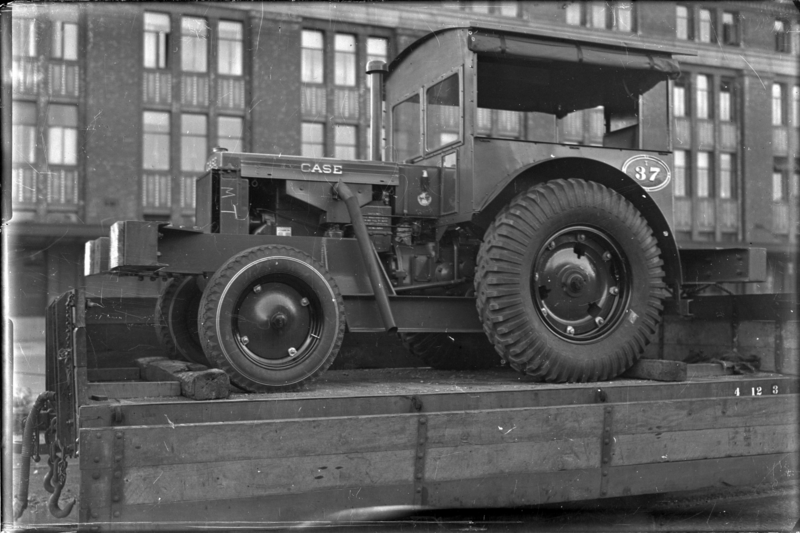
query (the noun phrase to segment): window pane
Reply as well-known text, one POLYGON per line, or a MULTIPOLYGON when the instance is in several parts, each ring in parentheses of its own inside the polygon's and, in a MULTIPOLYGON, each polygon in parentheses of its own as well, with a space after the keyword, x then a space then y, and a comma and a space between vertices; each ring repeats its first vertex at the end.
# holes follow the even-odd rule
POLYGON ((488 3, 480 2, 475 2, 469 4, 471 11, 475 13, 489 14, 489 7, 488 3))
POLYGON ((48 125, 59 125, 64 126, 77 127, 77 106, 49 104, 47 111, 47 115, 48 125))
POLYGON ((63 26, 63 59, 68 60, 77 60, 78 56, 77 54, 78 42, 78 24, 66 23, 63 26))
POLYGON ((336 125, 334 133, 335 153, 335 157, 343 159, 356 159, 357 157, 356 149, 357 139, 357 130, 356 126, 336 125))
POLYGON ((698 75, 696 81, 697 118, 709 118, 709 107, 708 103, 709 98, 708 85, 709 87, 708 77, 704 75, 698 75))
POLYGON ((157 13, 145 13, 144 16, 144 66, 147 68, 167 68, 167 54, 168 36, 170 32, 170 19, 168 15, 157 13))
POLYGON ((699 41, 704 42, 711 42, 711 33, 712 29, 711 12, 708 10, 701 9, 699 12, 699 41))
POLYGON ((719 117, 721 121, 731 121, 731 96, 730 92, 725 91, 721 91, 720 94, 719 108, 720 117, 719 117))
POLYGON ((720 154, 720 186, 719 197, 725 199, 729 199, 733 197, 733 159, 731 154, 720 154))
POLYGON ((12 105, 12 162, 19 163, 35 163, 36 110, 36 104, 20 102, 14 101, 12 105))
POLYGON ((12 55, 15 57, 36 57, 36 46, 35 23, 35 19, 19 18, 12 18, 12 55))
POLYGON ((217 145, 227 149, 230 151, 239 152, 243 151, 242 141, 243 121, 240 117, 228 117, 220 116, 218 119, 218 138, 217 145))
POLYGON ((183 17, 181 20, 181 29, 182 37, 181 41, 182 61, 182 70, 186 72, 207 72, 207 47, 208 29, 205 18, 183 17))
POLYGON ((674 153, 675 181, 673 187, 674 196, 681 197, 687 196, 688 191, 686 171, 686 152, 682 150, 676 150, 674 153))
POLYGON ((500 15, 507 17, 518 17, 518 7, 517 2, 503 2, 500 6, 500 15))
POLYGON ((144 131, 143 140, 143 168, 147 170, 168 170, 170 166, 169 145, 170 117, 169 113, 157 112, 148 112, 143 113, 143 127, 144 131))
POLYGON ((63 147, 64 145, 64 154, 63 165, 77 165, 77 128, 64 128, 63 147))
POLYGON ((674 88, 674 96, 673 100, 674 108, 674 117, 682 117, 686 116, 686 109, 685 104, 686 100, 685 89, 683 86, 679 86, 675 85, 674 88))
POLYGON ((181 118, 181 171, 200 171, 204 170, 205 163, 207 156, 207 117, 204 115, 192 114, 183 114, 181 118))
POLYGON ((49 164, 58 165, 63 164, 63 128, 57 127, 50 127, 48 130, 47 160, 49 164))
POLYGON ((698 168, 697 177, 697 196, 703 198, 710 197, 711 195, 710 170, 709 165, 710 160, 708 152, 697 152, 698 160, 697 164, 698 168))
POLYGON ((240 76, 243 74, 243 67, 242 52, 243 28, 240 22, 220 21, 218 27, 218 72, 222 74, 240 76))
POLYGON ((458 75, 452 75, 444 80, 430 87, 426 92, 426 142, 428 150, 433 150, 453 141, 452 135, 442 137, 443 133, 456 134, 456 139, 459 132, 459 118, 460 92, 458 75))
POLYGON ((633 32, 633 3, 618 3, 614 7, 614 29, 624 32, 633 32))
POLYGON ((778 126, 784 124, 783 115, 783 89, 782 85, 775 83, 772 88, 772 124, 778 126))
POLYGON ((323 56, 323 37, 321 32, 304 30, 301 39, 302 44, 301 59, 301 81, 308 83, 324 83, 323 56))
POLYGON ((301 140, 302 145, 301 150, 301 155, 307 157, 324 157, 324 129, 323 124, 315 123, 302 123, 301 140))
POLYGON ((739 35, 738 24, 738 13, 733 13, 725 12, 723 15, 723 42, 726 44, 738 44, 739 40, 738 33, 739 35))
POLYGON ((676 37, 679 39, 685 40, 689 39, 689 17, 688 8, 684 6, 676 6, 676 37))
POLYGON ((420 102, 419 95, 416 94, 395 106, 392 111, 392 137, 394 156, 394 161, 399 162, 405 161, 421 154, 420 111, 420 102))
POLYGON ((773 172, 772 183, 772 201, 777 202, 782 201, 784 197, 783 186, 783 173, 777 170, 773 172))
POLYGON ((355 37, 351 35, 336 34, 334 43, 335 55, 334 84, 341 86, 355 86, 356 78, 356 44, 355 37))
POLYGON ((591 22, 590 26, 594 28, 606 28, 606 5, 601 2, 591 2, 591 22))
POLYGON ((794 85, 792 92, 792 125, 796 127, 800 126, 800 85, 794 85))
POLYGON ((377 60, 386 61, 388 56, 388 40, 383 38, 369 37, 367 41, 367 60, 370 61, 377 60))
POLYGON ((569 25, 573 25, 577 26, 581 25, 581 15, 582 3, 574 2, 567 5, 566 10, 566 23, 569 25))

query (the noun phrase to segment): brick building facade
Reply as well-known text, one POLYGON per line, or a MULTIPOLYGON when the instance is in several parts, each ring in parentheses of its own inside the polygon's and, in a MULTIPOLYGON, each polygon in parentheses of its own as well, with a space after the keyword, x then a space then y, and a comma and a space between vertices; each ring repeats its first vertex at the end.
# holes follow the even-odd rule
MULTIPOLYGON (((684 74, 674 83, 675 219, 680 246, 755 245, 768 248, 769 281, 733 291, 785 292, 795 290, 800 178, 800 78, 800 21, 796 7, 786 2, 445 2, 435 3, 238 3, 224 4, 152 3, 12 4, 13 175, 4 177, 4 190, 12 194, 13 215, 8 252, 10 311, 13 316, 39 316, 51 297, 82 283, 83 241, 105 234, 115 220, 143 219, 193 223, 194 178, 201 173, 207 155, 215 145, 239 151, 368 158, 368 90, 363 66, 371 59, 391 60, 400 50, 430 30, 475 21, 532 29, 561 26, 566 37, 616 31, 621 39, 661 44, 691 54, 680 57, 684 74)), ((567 142, 595 144, 603 113, 590 110, 571 114, 560 122, 559 133, 567 142)), ((506 136, 522 135, 523 123, 510 116, 485 127, 502 129, 506 136)), ((155 295, 157 283, 137 288, 155 295)), ((109 280, 97 290, 116 290, 109 280)))

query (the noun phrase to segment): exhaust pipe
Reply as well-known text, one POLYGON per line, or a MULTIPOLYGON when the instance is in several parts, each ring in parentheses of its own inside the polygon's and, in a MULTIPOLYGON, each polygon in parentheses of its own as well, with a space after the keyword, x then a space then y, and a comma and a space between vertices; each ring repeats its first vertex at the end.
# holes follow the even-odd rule
POLYGON ((370 76, 370 107, 371 111, 370 120, 370 159, 374 161, 379 161, 383 160, 381 152, 382 130, 382 101, 383 79, 387 71, 387 67, 385 62, 378 60, 368 62, 366 71, 368 76, 370 76))

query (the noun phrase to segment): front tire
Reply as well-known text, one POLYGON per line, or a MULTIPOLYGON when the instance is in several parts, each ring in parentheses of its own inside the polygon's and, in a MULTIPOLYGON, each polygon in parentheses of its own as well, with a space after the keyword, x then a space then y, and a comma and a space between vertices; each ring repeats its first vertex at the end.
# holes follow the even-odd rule
POLYGON ((230 258, 209 280, 200 303, 199 327, 204 351, 215 366, 227 372, 235 385, 252 392, 262 392, 296 390, 317 377, 329 367, 338 353, 344 333, 345 315, 341 296, 335 281, 325 268, 304 252, 284 245, 266 245, 247 250, 230 258))
POLYGON ((657 243, 646 221, 633 205, 616 192, 596 183, 577 179, 552 181, 534 186, 517 196, 496 218, 485 234, 478 256, 478 271, 475 279, 478 310, 486 333, 501 356, 518 371, 549 382, 579 382, 605 380, 621 374, 639 358, 657 329, 663 307, 663 263, 657 243))

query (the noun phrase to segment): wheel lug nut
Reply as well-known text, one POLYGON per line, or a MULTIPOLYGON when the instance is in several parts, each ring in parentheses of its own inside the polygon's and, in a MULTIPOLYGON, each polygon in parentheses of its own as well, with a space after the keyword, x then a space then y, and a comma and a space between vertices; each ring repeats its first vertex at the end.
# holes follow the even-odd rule
POLYGON ((308 298, 302 298, 300 302, 302 306, 308 306, 310 302, 309 302, 308 298))
POLYGON ((253 289, 254 292, 258 294, 259 293, 263 290, 262 289, 261 285, 256 285, 253 289))
POLYGON ((246 336, 242 336, 240 340, 243 345, 247 345, 249 342, 249 338, 246 336))
POLYGON ((609 290, 610 294, 615 295, 616 295, 619 293, 619 289, 616 287, 611 287, 609 290))
POLYGON ((551 241, 548 245, 548 249, 551 250, 553 250, 554 249, 556 245, 554 241, 551 241))
POLYGON ((602 257, 604 261, 610 261, 612 256, 611 256, 610 252, 606 252, 608 251, 604 252, 602 257))
POLYGON ((575 331, 573 327, 572 326, 568 326, 566 329, 566 333, 569 335, 574 335, 575 331))
POLYGON ((578 236, 577 237, 579 242, 584 242, 585 240, 585 235, 583 234, 578 234, 578 236))
POLYGON ((541 310, 541 311, 543 315, 543 316, 547 316, 548 313, 546 308, 543 307, 541 310))
POLYGON ((604 323, 604 319, 601 317, 596 317, 595 320, 596 325, 599 327, 603 325, 604 323))
POLYGON ((292 357, 296 356, 297 352, 297 349, 293 347, 290 347, 288 350, 288 354, 291 358, 292 357))

